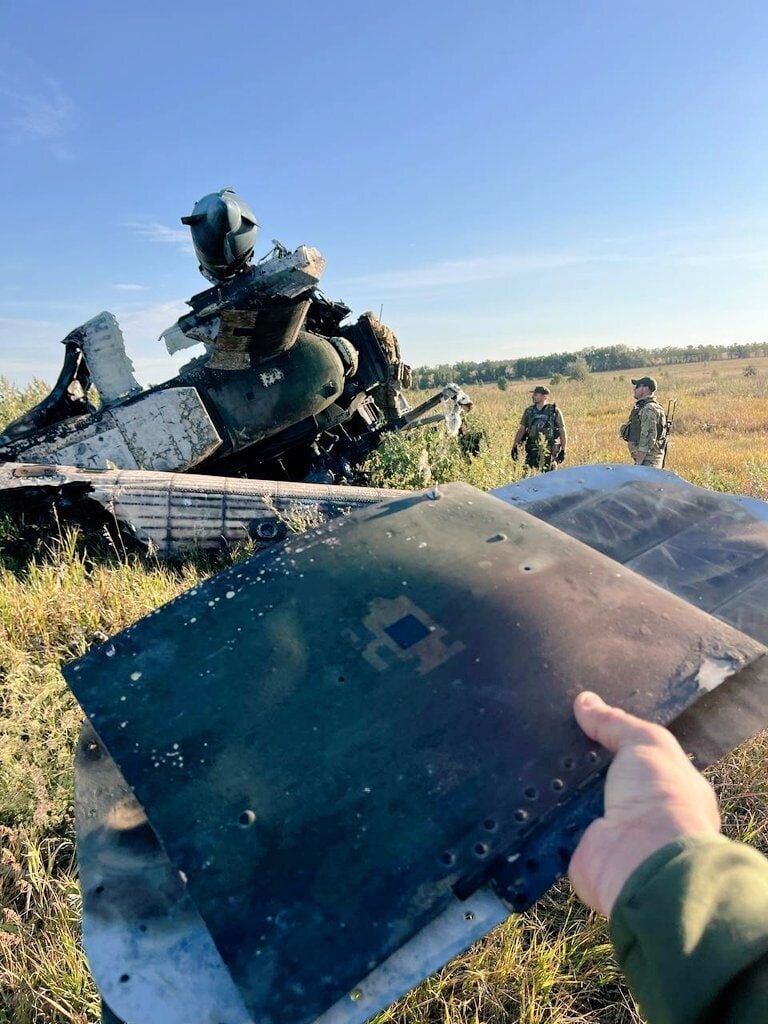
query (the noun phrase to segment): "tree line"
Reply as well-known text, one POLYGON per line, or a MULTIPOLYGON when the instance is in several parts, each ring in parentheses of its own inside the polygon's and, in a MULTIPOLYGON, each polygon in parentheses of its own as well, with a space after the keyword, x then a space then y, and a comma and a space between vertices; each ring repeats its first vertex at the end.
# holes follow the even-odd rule
POLYGON ((618 344, 601 348, 589 347, 579 351, 502 360, 466 361, 418 367, 413 370, 414 387, 425 390, 451 382, 462 384, 483 383, 498 383, 503 387, 507 381, 546 378, 557 375, 582 377, 585 371, 595 372, 684 363, 693 363, 727 359, 768 356, 768 342, 732 344, 728 346, 710 345, 667 346, 648 349, 618 344))

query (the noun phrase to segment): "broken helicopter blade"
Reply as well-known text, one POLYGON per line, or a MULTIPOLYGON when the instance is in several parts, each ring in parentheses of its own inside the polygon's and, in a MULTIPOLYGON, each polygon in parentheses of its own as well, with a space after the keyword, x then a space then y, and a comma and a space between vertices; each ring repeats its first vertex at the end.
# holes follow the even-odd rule
POLYGON ((317 511, 326 517, 409 493, 393 489, 269 481, 199 475, 125 470, 85 470, 69 466, 15 463, 0 463, 0 497, 45 492, 94 501, 141 542, 148 544, 162 557, 196 549, 212 550, 249 539, 278 540, 286 533, 282 518, 298 511, 317 511))

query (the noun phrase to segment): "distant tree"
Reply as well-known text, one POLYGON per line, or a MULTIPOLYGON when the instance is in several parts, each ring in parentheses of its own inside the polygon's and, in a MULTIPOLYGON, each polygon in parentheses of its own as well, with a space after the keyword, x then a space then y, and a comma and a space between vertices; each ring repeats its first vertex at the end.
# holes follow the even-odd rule
POLYGON ((500 379, 525 381, 529 380, 554 379, 555 374, 582 381, 591 372, 623 371, 637 367, 658 367, 684 363, 703 363, 735 358, 758 358, 768 356, 768 342, 755 343, 737 343, 729 346, 701 345, 689 345, 684 347, 662 346, 651 349, 634 348, 621 344, 597 348, 589 346, 577 352, 555 353, 541 356, 521 357, 513 363, 507 360, 460 361, 456 363, 417 367, 414 371, 414 386, 421 389, 435 388, 452 381, 470 386, 475 383, 495 383, 500 379), (573 377, 574 367, 578 367, 577 376, 573 377))
POLYGON ((497 387, 502 391, 506 391, 508 386, 508 382, 505 376, 499 376, 496 381, 497 387))

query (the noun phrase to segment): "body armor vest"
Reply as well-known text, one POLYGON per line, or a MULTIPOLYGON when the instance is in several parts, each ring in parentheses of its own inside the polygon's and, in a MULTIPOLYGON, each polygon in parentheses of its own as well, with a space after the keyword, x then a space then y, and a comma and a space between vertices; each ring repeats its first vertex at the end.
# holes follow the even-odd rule
POLYGON ((637 402, 630 413, 628 435, 626 439, 630 444, 638 445, 641 433, 641 410, 646 406, 650 404, 654 405, 658 411, 657 423, 656 442, 660 441, 664 434, 665 415, 661 406, 656 402, 654 398, 649 396, 637 402))
POLYGON ((551 444, 557 435, 556 422, 556 403, 551 403, 543 406, 539 411, 534 403, 530 408, 530 424, 528 428, 528 439, 533 441, 542 436, 551 444))

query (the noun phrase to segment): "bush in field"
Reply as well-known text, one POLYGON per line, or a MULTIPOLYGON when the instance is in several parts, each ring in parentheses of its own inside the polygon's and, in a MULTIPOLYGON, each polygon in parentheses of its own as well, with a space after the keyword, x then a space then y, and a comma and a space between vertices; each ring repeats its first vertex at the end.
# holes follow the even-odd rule
POLYGON ((27 411, 44 398, 49 393, 50 387, 44 382, 35 378, 24 387, 20 388, 5 377, 0 376, 0 433, 7 424, 27 411))
POLYGON ((590 374, 590 368, 588 363, 583 359, 577 359, 567 364, 565 368, 565 373, 570 381, 581 382, 586 381, 590 374))
POLYGON ((743 372, 744 377, 754 377, 758 375, 757 368, 753 365, 748 365, 743 372))
POLYGON ((556 371, 551 377, 549 381, 550 385, 556 385, 562 383, 565 379, 564 375, 556 371))
POLYGON ((376 486, 410 489, 419 489, 434 483, 440 483, 461 479, 466 469, 466 463, 457 440, 447 435, 443 427, 436 429, 425 429, 385 435, 381 445, 370 457, 366 465, 372 484, 376 486))
POLYGON ((496 383, 499 390, 503 391, 507 390, 508 384, 507 378, 502 376, 497 379, 496 383))

